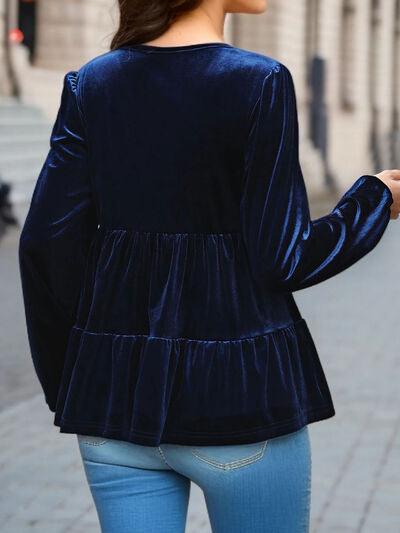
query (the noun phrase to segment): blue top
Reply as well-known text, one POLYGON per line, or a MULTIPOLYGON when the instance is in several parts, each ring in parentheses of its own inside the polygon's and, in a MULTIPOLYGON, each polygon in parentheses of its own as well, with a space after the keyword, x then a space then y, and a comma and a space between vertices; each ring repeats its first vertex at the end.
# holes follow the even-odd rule
POLYGON ((51 135, 50 149, 37 181, 19 243, 20 270, 32 359, 49 408, 55 413, 54 423, 62 432, 98 435, 151 446, 167 443, 203 445, 250 443, 292 432, 309 423, 334 416, 335 409, 313 340, 291 292, 320 283, 349 267, 375 247, 390 221, 391 190, 374 175, 361 175, 328 215, 311 221, 306 189, 299 160, 297 103, 292 75, 284 64, 268 56, 219 42, 178 46, 130 45, 98 56, 77 70, 66 73, 59 110, 51 135))

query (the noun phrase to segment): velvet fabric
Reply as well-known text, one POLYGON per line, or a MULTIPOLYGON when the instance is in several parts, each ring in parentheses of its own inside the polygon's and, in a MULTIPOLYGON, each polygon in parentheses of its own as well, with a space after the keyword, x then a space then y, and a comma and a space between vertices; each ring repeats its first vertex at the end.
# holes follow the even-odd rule
POLYGON ((125 46, 97 57, 65 75, 61 101, 50 139, 50 150, 39 175, 18 245, 27 327, 33 362, 49 408, 55 413, 54 422, 64 432, 104 436, 152 446, 169 443, 204 445, 254 442, 292 432, 309 423, 334 416, 334 406, 314 342, 291 293, 321 282, 348 268, 376 246, 390 221, 391 190, 374 175, 360 175, 329 214, 311 221, 306 189, 299 161, 299 139, 296 97, 292 74, 284 64, 267 56, 221 42, 165 47, 144 44, 125 46))

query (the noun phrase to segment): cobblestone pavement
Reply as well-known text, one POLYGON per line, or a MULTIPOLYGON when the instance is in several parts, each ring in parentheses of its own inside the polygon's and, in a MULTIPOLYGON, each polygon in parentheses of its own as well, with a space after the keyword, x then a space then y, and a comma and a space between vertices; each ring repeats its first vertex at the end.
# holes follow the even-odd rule
MULTIPOLYGON (((312 504, 312 533, 400 533, 400 331, 398 326, 400 310, 400 222, 392 221, 381 242, 370 254, 341 274, 317 286, 295 293, 296 300, 313 334, 330 387, 336 410, 334 418, 309 425, 313 451, 312 504)), ((29 358, 16 257, 17 230, 11 230, 0 243, 0 445, 0 530, 5 533, 83 533, 100 532, 98 522, 82 467, 75 435, 59 434, 45 403, 29 358)), ((192 484, 187 533, 211 532, 202 493, 196 485, 192 484)))

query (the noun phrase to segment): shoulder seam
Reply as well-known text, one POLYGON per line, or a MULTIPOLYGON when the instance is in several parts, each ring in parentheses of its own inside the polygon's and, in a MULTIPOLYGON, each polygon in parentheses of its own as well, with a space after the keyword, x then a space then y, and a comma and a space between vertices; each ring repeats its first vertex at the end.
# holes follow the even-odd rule
POLYGON ((265 83, 269 77, 270 77, 273 72, 278 72, 281 70, 281 66, 284 66, 280 63, 278 63, 272 67, 268 70, 268 72, 263 78, 261 82, 261 86, 258 97, 256 99, 252 106, 248 115, 248 122, 250 123, 252 117, 261 99, 262 94, 264 89, 265 83))
POLYGON ((259 124, 261 107, 260 104, 266 83, 269 78, 275 73, 280 72, 284 66, 284 65, 278 62, 270 68, 268 72, 263 78, 261 82, 261 86, 258 97, 252 107, 251 112, 248 118, 248 124, 246 146, 246 153, 248 153, 251 149, 251 153, 246 174, 250 173, 253 163, 253 158, 254 156, 253 149, 250 145, 250 139, 253 128, 253 124, 254 122, 254 138, 257 139, 258 128, 259 124), (256 113, 258 110, 258 114, 253 120, 253 118, 256 113))
POLYGON ((83 105, 83 84, 85 75, 85 71, 81 72, 82 71, 78 71, 77 74, 77 105, 82 122, 85 127, 85 117, 83 105), (80 78, 82 75, 82 81, 80 78))
POLYGON ((81 120, 82 124, 86 130, 85 118, 83 110, 82 99, 82 89, 83 89, 81 85, 84 79, 85 72, 81 73, 81 70, 72 70, 67 73, 66 76, 70 84, 72 91, 75 96, 77 109, 81 120), (82 75, 82 81, 80 78, 82 75))
POLYGON ((277 72, 281 69, 280 64, 278 64, 273 67, 270 68, 268 72, 263 78, 261 82, 261 87, 258 96, 252 106, 248 115, 248 129, 247 127, 248 137, 250 136, 252 118, 255 114, 256 110, 259 106, 266 82, 273 72, 277 72))

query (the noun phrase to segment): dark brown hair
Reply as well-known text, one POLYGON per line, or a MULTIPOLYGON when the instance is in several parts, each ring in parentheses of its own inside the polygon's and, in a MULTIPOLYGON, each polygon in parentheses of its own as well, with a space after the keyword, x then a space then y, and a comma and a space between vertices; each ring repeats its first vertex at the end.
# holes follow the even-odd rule
POLYGON ((119 27, 111 42, 110 49, 112 50, 124 45, 145 43, 158 37, 166 31, 177 16, 193 9, 200 5, 202 0, 118 0, 120 13, 119 27))

